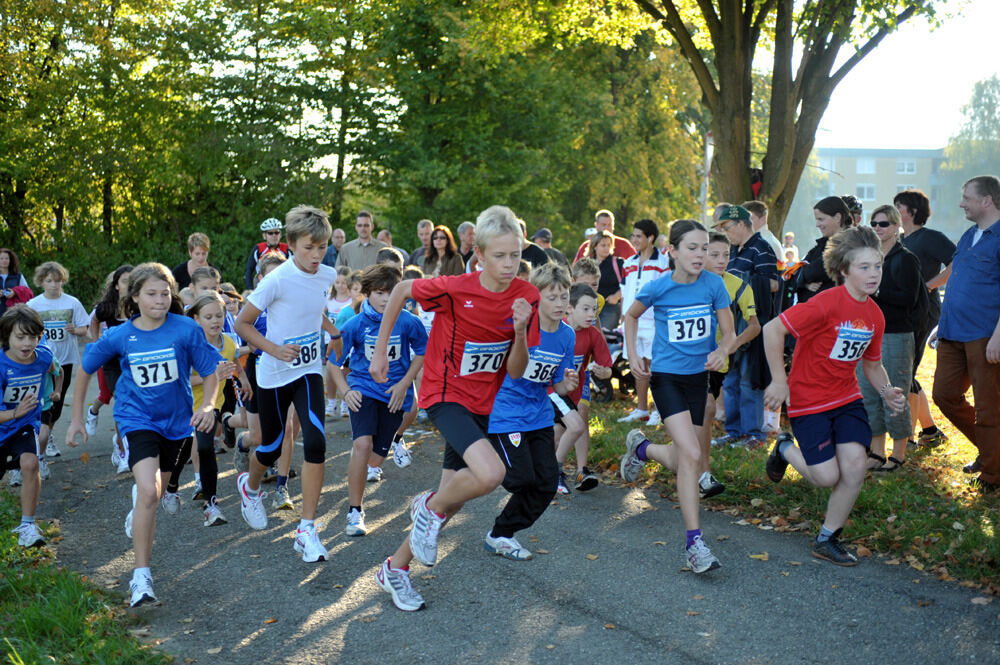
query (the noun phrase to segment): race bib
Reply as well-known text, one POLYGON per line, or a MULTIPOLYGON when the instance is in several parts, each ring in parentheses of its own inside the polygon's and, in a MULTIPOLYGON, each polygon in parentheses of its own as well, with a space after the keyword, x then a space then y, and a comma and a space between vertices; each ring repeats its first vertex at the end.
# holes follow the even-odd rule
POLYGON ((843 322, 840 326, 837 338, 830 353, 829 358, 834 360, 846 362, 855 362, 862 357, 873 336, 873 332, 862 328, 852 328, 850 322, 843 322))
POLYGON ((536 383, 547 384, 552 381, 558 367, 562 358, 559 354, 541 350, 537 348, 531 350, 528 362, 524 372, 522 378, 536 383))
POLYGON ((142 388, 146 388, 164 385, 177 380, 179 376, 175 351, 173 347, 159 350, 139 353, 128 353, 128 360, 130 367, 131 375, 136 386, 142 388))
POLYGON ((319 331, 308 333, 308 334, 286 339, 281 343, 284 345, 294 344, 300 346, 299 355, 287 365, 292 368, 296 368, 308 366, 319 361, 319 331))
POLYGON ((504 342, 486 343, 465 342, 460 370, 460 374, 464 376, 484 372, 497 373, 502 368, 510 344, 509 340, 504 342))
POLYGON ((700 305, 689 307, 668 309, 668 338, 670 343, 687 343, 702 340, 709 337, 711 332, 711 321, 712 311, 710 305, 700 305))
POLYGON ((44 321, 44 336, 47 342, 62 342, 66 340, 68 334, 66 321, 53 320, 51 321, 44 321))
MULTIPOLYGON (((398 335, 391 335, 387 348, 387 358, 390 363, 402 359, 402 350, 401 337, 398 335)), ((372 361, 377 335, 365 335, 365 356, 370 363, 372 361)))
POLYGON ((39 399, 42 380, 42 374, 35 374, 35 375, 15 377, 8 382, 3 394, 3 402, 8 405, 15 407, 29 395, 33 395, 39 399))

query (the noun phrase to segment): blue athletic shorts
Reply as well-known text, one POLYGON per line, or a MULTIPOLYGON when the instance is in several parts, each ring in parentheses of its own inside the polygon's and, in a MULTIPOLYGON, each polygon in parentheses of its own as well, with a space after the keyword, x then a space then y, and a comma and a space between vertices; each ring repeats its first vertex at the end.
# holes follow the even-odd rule
POLYGON ((866 450, 870 448, 872 433, 862 398, 825 412, 794 417, 790 419, 793 434, 807 464, 811 466, 825 462, 834 458, 836 454, 835 446, 848 443, 860 443, 866 450))
POLYGON ((389 411, 388 403, 370 397, 362 394, 362 401, 358 412, 348 411, 351 423, 353 440, 366 436, 372 437, 373 452, 382 457, 386 457, 390 448, 395 434, 401 424, 404 412, 401 410, 394 413, 389 411))

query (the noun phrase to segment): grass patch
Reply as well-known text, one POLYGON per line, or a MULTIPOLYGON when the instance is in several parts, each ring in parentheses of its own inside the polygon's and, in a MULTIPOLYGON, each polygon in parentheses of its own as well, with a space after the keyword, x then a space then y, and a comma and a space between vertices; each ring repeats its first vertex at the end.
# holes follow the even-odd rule
MULTIPOLYGON (((16 535, 9 532, 20 522, 19 496, 4 488, 0 494, 0 596, 0 662, 11 665, 50 663, 89 665, 135 663, 151 664, 170 663, 172 659, 141 644, 128 630, 135 620, 126 613, 121 595, 98 588, 76 573, 59 567, 49 548, 24 549, 18 546, 16 535)), ((43 529, 47 540, 58 537, 56 528, 43 529)))
MULTIPOLYGON (((1000 596, 1000 543, 998 522, 1000 495, 982 495, 966 486, 970 477, 962 472, 962 466, 976 457, 976 448, 931 404, 936 424, 948 435, 948 441, 934 449, 910 451, 906 464, 894 474, 868 474, 843 538, 857 545, 862 556, 868 550, 888 565, 904 565, 919 570, 927 570, 943 580, 958 580, 963 586, 980 587, 1000 596)), ((770 448, 752 451, 725 449, 712 451, 711 470, 727 487, 726 492, 703 503, 702 507, 740 517, 759 528, 814 533, 819 530, 830 490, 815 489, 790 467, 782 483, 773 485, 764 474, 764 463, 770 448)), ((615 472, 624 449, 624 437, 634 424, 615 422, 632 408, 633 401, 619 401, 592 405, 591 467, 615 472)), ((640 483, 661 487, 661 494, 677 499, 674 474, 652 463, 644 471, 640 483)), ((917 376, 926 390, 932 386, 936 353, 928 348, 917 376)), ((661 443, 666 432, 659 427, 651 438, 661 443)), ((723 433, 718 423, 714 423, 714 437, 723 433)))

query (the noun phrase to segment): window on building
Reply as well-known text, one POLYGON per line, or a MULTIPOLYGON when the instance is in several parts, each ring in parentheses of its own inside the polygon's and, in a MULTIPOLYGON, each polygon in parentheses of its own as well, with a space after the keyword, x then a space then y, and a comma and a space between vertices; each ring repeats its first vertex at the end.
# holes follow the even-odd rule
POLYGON ((859 184, 856 185, 856 197, 862 201, 871 201, 875 200, 875 184, 859 184))
POLYGON ((897 162, 896 174, 916 174, 916 164, 915 160, 899 159, 897 162))
POLYGON ((856 166, 856 173, 861 174, 872 174, 876 173, 876 161, 874 157, 861 157, 857 159, 856 166))
POLYGON ((896 194, 906 190, 910 190, 917 189, 917 186, 914 184, 896 184, 896 194))

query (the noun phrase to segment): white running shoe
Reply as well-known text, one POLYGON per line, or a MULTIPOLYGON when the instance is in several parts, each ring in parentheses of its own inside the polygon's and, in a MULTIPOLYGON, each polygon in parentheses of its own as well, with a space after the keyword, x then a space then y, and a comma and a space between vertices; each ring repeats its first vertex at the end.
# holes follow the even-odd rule
POLYGON ((137 500, 137 485, 133 483, 131 491, 131 502, 132 508, 128 513, 125 520, 125 532, 127 537, 131 539, 132 537, 132 531, 134 510, 137 500))
POLYGON ((295 508, 294 502, 289 495, 286 484, 276 488, 272 501, 272 508, 275 510, 288 510, 293 511, 295 508))
POLYGON ((131 472, 130 471, 127 452, 124 454, 119 455, 116 462, 116 473, 119 474, 131 472))
POLYGON ((426 499, 416 506, 413 523, 409 536, 410 548, 415 558, 426 566, 432 566, 436 563, 437 553, 437 543, 439 532, 446 519, 427 507, 426 499))
POLYGON ((43 458, 39 458, 38 462, 39 466, 39 472, 41 480, 48 480, 51 476, 51 471, 48 462, 43 458))
POLYGON ((130 584, 131 599, 130 606, 134 608, 144 603, 150 602, 154 603, 158 602, 153 589, 152 579, 150 576, 141 574, 134 574, 130 584))
POLYGON ((161 504, 166 512, 171 515, 176 515, 180 508, 180 500, 179 493, 165 491, 161 499, 161 504))
POLYGON ((296 528, 296 535, 293 547, 295 551, 302 554, 302 560, 309 563, 328 560, 329 553, 319 540, 316 524, 302 528, 296 528))
POLYGON ((350 509, 347 516, 347 524, 345 530, 345 534, 350 537, 362 536, 367 535, 367 529, 364 520, 365 515, 363 511, 359 511, 355 509, 350 509))
POLYGON ((657 410, 653 409, 650 413, 649 417, 647 421, 647 425, 652 426, 658 426, 662 424, 662 421, 660 415, 657 410))
POLYGON ((328 399, 326 404, 325 411, 325 416, 332 416, 337 415, 339 408, 338 400, 335 398, 333 399, 328 399))
POLYGON ((18 527, 14 528, 11 532, 18 534, 18 545, 25 548, 45 546, 45 541, 38 528, 35 523, 21 523, 18 527))
POLYGON ((687 561, 693 572, 701 574, 708 571, 720 568, 721 566, 718 560, 711 552, 700 536, 696 536, 691 546, 686 548, 687 561))
POLYGON ((394 442, 392 446, 392 454, 393 460, 397 467, 402 468, 408 467, 412 461, 412 456, 404 440, 401 437, 399 440, 394 442))
POLYGON ((349 415, 349 408, 346 400, 341 400, 339 407, 340 416, 343 418, 347 418, 349 415))
POLYGON ((427 490, 414 497, 411 501, 409 513, 410 521, 413 522, 419 507, 425 503, 426 501, 434 492, 433 490, 427 490))
POLYGON ((207 503, 203 510, 204 521, 203 526, 207 527, 227 524, 227 520, 213 499, 207 503))
POLYGON ((52 441, 50 436, 50 440, 46 447, 45 452, 45 456, 54 458, 62 455, 59 449, 56 444, 52 441))
POLYGON ((412 586, 408 570, 402 569, 393 569, 389 567, 389 559, 387 558, 376 572, 375 577, 379 586, 392 595, 394 605, 399 609, 405 611, 417 611, 425 607, 424 599, 412 586))
POLYGON ((191 499, 192 501, 205 500, 203 492, 202 483, 200 478, 196 478, 193 490, 191 499))
POLYGON ((10 487, 17 487, 21 486, 22 482, 22 474, 19 469, 11 470, 10 476, 8 480, 10 487))
POLYGON ((90 437, 95 436, 97 432, 99 413, 94 413, 91 411, 93 404, 89 404, 87 408, 85 423, 85 430, 89 438, 90 437))
POLYGON ((241 510, 243 518, 250 527, 256 530, 264 530, 267 526, 267 515, 263 505, 263 500, 266 495, 265 492, 259 491, 257 497, 252 497, 248 494, 249 490, 247 486, 249 477, 249 473, 245 472, 239 475, 237 481, 237 487, 241 500, 241 510))
POLYGON ((492 532, 488 531, 484 540, 484 549, 488 552, 499 555, 511 560, 520 561, 529 560, 533 558, 533 554, 522 546, 514 537, 496 537, 492 536, 492 532))
POLYGON ((634 409, 632 412, 621 418, 619 418, 617 422, 622 423, 640 421, 644 422, 648 420, 651 413, 647 410, 634 409))
POLYGON ((620 474, 623 480, 627 483, 632 483, 638 480, 645 463, 638 458, 636 454, 636 450, 646 438, 642 431, 638 429, 633 429, 628 434, 626 438, 626 453, 622 458, 620 464, 620 474))
POLYGON ((382 471, 381 467, 375 467, 367 466, 367 482, 377 482, 382 480, 382 471))

